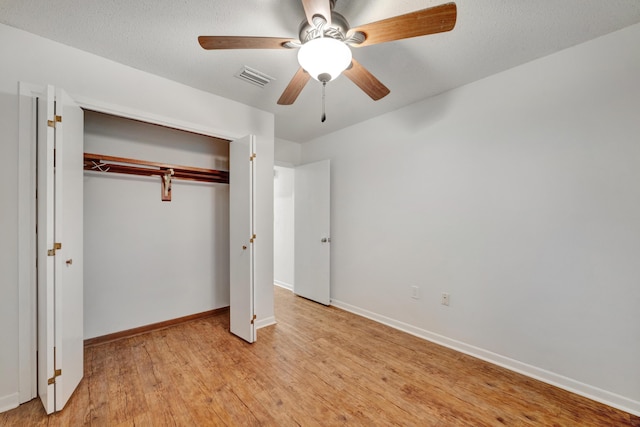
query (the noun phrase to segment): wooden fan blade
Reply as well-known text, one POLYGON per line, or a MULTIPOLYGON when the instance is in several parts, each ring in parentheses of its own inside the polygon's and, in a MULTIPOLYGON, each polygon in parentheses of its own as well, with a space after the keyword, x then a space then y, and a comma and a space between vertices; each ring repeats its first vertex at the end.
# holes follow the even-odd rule
POLYGON ((347 37, 357 31, 365 34, 366 38, 364 42, 360 44, 354 44, 353 47, 358 47, 426 35, 449 31, 453 29, 455 25, 457 16, 457 8, 455 3, 449 3, 437 6, 367 24, 350 30, 347 37))
POLYGON ((309 80, 311 76, 304 69, 300 67, 286 88, 277 102, 277 104, 282 105, 289 105, 293 104, 309 80))
POLYGON ((315 15, 319 15, 323 16, 329 25, 331 24, 331 7, 330 0, 302 0, 303 5, 305 12, 306 17, 309 24, 313 26, 313 18, 315 15))
POLYGON ((283 45, 287 42, 292 41, 292 39, 269 37, 255 37, 233 36, 199 36, 198 40, 202 48, 209 50, 216 49, 274 49, 287 48, 283 45))
POLYGON ((383 84, 365 68, 354 59, 352 59, 352 66, 343 72, 346 76, 375 101, 379 100, 389 94, 390 90, 383 84))

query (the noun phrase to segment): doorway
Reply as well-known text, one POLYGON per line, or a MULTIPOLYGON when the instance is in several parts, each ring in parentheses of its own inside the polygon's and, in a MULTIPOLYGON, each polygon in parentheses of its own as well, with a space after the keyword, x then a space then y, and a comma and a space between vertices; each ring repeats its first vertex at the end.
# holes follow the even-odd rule
POLYGON ((292 167, 275 165, 274 168, 274 283, 278 286, 293 291, 294 279, 294 175, 295 169, 292 167))
POLYGON ((330 160, 324 160, 294 167, 276 166, 274 170, 274 284, 293 291, 297 295, 325 305, 330 305, 330 249, 331 245, 330 226, 330 160))

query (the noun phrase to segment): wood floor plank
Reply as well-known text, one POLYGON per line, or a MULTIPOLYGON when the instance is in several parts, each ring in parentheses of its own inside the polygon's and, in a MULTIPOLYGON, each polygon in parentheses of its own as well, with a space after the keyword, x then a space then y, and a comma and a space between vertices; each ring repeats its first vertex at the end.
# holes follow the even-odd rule
POLYGON ((314 303, 275 287, 276 316, 279 324, 258 330, 258 341, 250 345, 230 334, 228 313, 197 319, 171 327, 85 348, 85 377, 63 411, 47 417, 38 398, 0 415, 0 426, 302 426, 351 425, 382 426, 555 426, 640 426, 640 418, 379 324, 338 309, 314 303))

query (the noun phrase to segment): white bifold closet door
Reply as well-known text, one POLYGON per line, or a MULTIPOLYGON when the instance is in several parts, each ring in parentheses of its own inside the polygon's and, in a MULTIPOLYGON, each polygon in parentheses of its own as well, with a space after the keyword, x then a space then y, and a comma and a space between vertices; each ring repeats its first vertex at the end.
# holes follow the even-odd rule
POLYGON ((254 342, 256 338, 254 308, 254 266, 256 234, 254 226, 254 170, 256 161, 255 150, 255 137, 250 135, 230 143, 230 202, 230 332, 250 343, 254 342))
POLYGON ((295 168, 294 177, 294 270, 294 293, 298 295, 325 305, 330 305, 330 160, 324 160, 318 162, 302 165, 295 168))
POLYGON ((84 113, 64 91, 48 86, 45 93, 38 99, 37 207, 38 213, 37 246, 38 290, 38 392, 47 413, 59 411, 64 407, 83 376, 83 156, 83 137, 84 113))

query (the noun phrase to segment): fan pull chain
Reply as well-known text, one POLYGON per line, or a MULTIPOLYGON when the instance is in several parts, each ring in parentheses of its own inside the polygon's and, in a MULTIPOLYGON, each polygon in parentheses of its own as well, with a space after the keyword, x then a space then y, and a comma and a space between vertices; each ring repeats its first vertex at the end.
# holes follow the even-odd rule
POLYGON ((322 91, 322 113, 321 122, 323 122, 323 124, 326 120, 325 107, 325 96, 326 82, 327 81, 323 82, 322 91))

